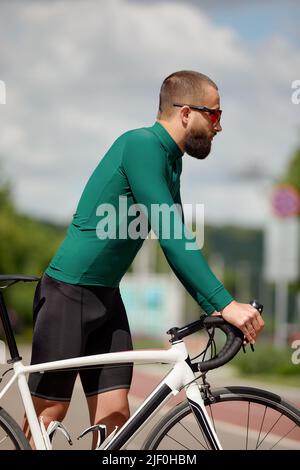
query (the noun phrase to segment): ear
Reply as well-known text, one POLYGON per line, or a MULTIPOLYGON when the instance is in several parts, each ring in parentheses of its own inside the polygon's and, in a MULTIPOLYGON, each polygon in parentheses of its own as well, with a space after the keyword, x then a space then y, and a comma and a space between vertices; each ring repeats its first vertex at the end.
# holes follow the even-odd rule
POLYGON ((187 106, 183 106, 180 110, 180 114, 183 125, 186 126, 188 124, 190 117, 191 111, 189 107, 187 106))

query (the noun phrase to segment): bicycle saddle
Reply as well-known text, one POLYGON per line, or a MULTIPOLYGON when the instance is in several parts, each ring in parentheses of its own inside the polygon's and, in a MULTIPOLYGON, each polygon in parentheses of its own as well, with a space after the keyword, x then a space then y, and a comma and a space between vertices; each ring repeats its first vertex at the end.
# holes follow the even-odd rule
POLYGON ((40 278, 35 276, 31 276, 15 274, 12 274, 8 275, 0 275, 0 282, 5 281, 13 281, 17 282, 21 281, 28 282, 36 282, 40 280, 40 278))

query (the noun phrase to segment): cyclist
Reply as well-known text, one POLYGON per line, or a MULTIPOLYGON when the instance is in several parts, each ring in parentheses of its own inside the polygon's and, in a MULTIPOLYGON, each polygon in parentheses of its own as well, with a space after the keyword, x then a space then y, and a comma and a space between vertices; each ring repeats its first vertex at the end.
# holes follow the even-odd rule
MULTIPOLYGON (((249 342, 253 343, 263 326, 263 321, 255 308, 249 305, 236 302, 212 272, 199 249, 186 249, 187 232, 183 230, 182 238, 174 237, 175 225, 185 227, 181 211, 180 180, 183 152, 200 160, 209 156, 213 139, 222 129, 220 122, 221 114, 218 88, 212 80, 203 74, 192 71, 178 71, 169 76, 162 82, 157 120, 153 126, 128 131, 116 140, 93 172, 84 190, 65 239, 47 268, 36 290, 34 305, 34 332, 31 364, 86 355, 119 351, 132 349, 131 337, 125 309, 120 295, 119 284, 141 246, 145 237, 130 236, 128 229, 133 217, 125 217, 121 207, 125 199, 128 208, 139 203, 147 222, 147 232, 151 227, 155 231, 168 262, 182 283, 207 314, 219 312, 227 321, 241 329, 249 342), (168 238, 162 237, 161 228, 162 220, 151 216, 152 205, 166 205, 170 208, 177 203, 174 219, 174 226, 168 238), (116 209, 117 216, 105 221, 105 211, 112 207, 116 209), (110 227, 104 231, 105 222, 110 227), (109 224, 113 219, 114 228, 109 224)), ((132 368, 129 364, 116 368, 104 368, 79 372, 86 397, 92 425, 100 422, 106 425, 109 433, 116 426, 121 426, 129 418, 128 393, 132 376, 132 368)), ((30 374, 29 385, 38 415, 42 415, 46 426, 53 420, 62 421, 68 409, 77 372, 30 374)))

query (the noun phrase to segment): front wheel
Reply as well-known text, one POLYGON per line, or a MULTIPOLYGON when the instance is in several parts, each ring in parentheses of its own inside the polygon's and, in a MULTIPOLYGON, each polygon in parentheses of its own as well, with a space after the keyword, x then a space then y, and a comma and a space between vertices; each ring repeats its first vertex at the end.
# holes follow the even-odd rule
MULTIPOLYGON (((300 411, 292 405, 273 393, 253 388, 233 386, 211 391, 215 401, 211 403, 206 398, 205 405, 223 449, 237 449, 260 450, 287 449, 300 450, 300 411)), ((148 450, 210 450, 203 433, 195 419, 187 400, 186 400, 169 411, 157 424, 142 447, 148 450)))
POLYGON ((0 450, 32 450, 24 434, 19 426, 15 421, 4 409, 0 407, 0 450))

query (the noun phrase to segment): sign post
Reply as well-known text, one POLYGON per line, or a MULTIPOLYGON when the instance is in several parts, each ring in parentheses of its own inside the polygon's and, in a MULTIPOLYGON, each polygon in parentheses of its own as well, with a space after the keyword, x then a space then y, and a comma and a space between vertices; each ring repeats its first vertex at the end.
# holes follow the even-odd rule
POLYGON ((279 347, 286 346, 288 335, 288 284, 298 279, 299 275, 300 255, 299 217, 297 216, 300 212, 300 196, 297 190, 293 187, 289 185, 281 185, 276 188, 273 194, 272 201, 272 205, 273 213, 267 222, 265 233, 265 278, 271 282, 275 282, 275 321, 274 344, 279 347))

